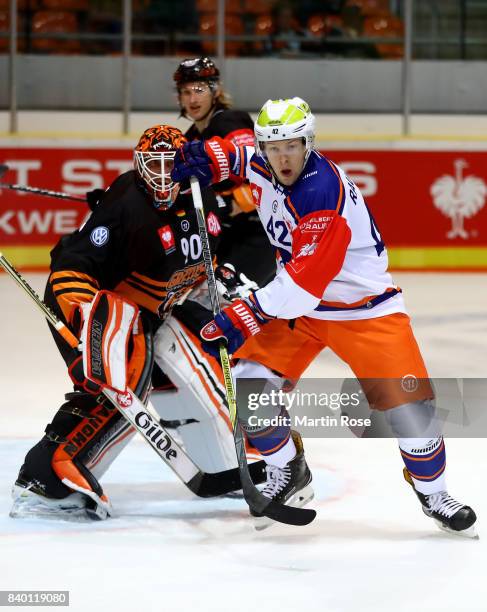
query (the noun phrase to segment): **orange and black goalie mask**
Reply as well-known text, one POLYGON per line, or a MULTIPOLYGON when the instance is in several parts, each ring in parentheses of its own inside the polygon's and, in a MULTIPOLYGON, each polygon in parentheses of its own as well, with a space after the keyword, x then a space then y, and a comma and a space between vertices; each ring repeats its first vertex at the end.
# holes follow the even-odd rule
POLYGON ((179 192, 179 185, 171 180, 171 176, 176 150, 184 144, 187 140, 179 129, 166 125, 156 125, 144 131, 134 151, 134 164, 136 172, 153 200, 154 204, 157 208, 167 209, 173 204, 179 192))

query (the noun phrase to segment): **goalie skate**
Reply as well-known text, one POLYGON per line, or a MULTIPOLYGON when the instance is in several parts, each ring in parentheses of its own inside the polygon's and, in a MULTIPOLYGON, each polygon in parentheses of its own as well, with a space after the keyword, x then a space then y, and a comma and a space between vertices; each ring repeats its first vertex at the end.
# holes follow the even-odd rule
POLYGON ((62 520, 80 522, 106 519, 112 514, 110 502, 97 501, 82 493, 74 492, 66 497, 59 499, 46 496, 35 482, 23 483, 17 480, 12 488, 13 503, 9 514, 10 518, 38 518, 62 520))
POLYGON ((459 536, 473 538, 478 538, 475 527, 475 523, 477 518, 473 509, 457 501, 448 494, 447 491, 441 491, 437 493, 426 495, 416 490, 410 475, 406 468, 404 468, 404 478, 412 487, 422 505, 422 509, 425 515, 433 519, 439 528, 445 532, 459 536))
MULTIPOLYGON (((267 465, 266 469, 267 473, 267 482, 261 494, 279 503, 297 508, 302 507, 314 498, 314 492, 310 484, 312 480, 312 476, 304 457, 304 450, 301 437, 298 432, 292 431, 292 436, 297 452, 296 456, 282 468, 275 466, 267 465)), ((274 524, 273 520, 267 517, 263 516, 251 511, 251 513, 254 518, 254 526, 256 530, 260 531, 274 524)))
POLYGON ((49 498, 33 491, 32 485, 25 487, 15 483, 12 488, 12 492, 13 504, 9 514, 10 518, 42 518, 72 521, 83 521, 88 519, 86 511, 86 502, 83 495, 79 493, 74 493, 62 499, 49 498))

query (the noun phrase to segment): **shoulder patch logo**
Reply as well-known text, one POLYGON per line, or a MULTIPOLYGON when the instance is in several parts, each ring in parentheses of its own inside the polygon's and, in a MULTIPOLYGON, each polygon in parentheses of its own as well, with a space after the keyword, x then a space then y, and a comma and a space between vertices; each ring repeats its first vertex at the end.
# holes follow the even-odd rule
POLYGON ((216 215, 212 212, 210 212, 207 218, 207 222, 208 232, 212 235, 216 237, 217 236, 221 233, 221 226, 219 221, 216 215))
POLYGON ((254 202, 256 207, 260 207, 261 200, 262 194, 262 187, 259 186, 253 183, 250 183, 250 185, 252 196, 254 202))
POLYGON ((94 246, 100 247, 107 243, 109 236, 109 229, 104 226, 98 226, 91 231, 90 238, 91 241, 94 246))
POLYGON ((175 250, 175 242, 174 235, 170 226, 166 225, 158 229, 158 234, 160 238, 163 247, 167 255, 175 250))

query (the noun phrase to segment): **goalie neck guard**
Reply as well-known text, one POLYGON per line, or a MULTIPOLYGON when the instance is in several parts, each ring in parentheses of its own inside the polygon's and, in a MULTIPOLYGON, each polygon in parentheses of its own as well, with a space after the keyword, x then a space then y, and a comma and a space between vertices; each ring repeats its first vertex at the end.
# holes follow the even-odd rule
POLYGON ((134 167, 147 192, 151 195, 154 204, 157 208, 166 209, 173 204, 178 194, 179 188, 178 184, 172 181, 171 176, 174 161, 175 153, 187 140, 179 129, 166 125, 156 125, 144 131, 134 151, 134 167))

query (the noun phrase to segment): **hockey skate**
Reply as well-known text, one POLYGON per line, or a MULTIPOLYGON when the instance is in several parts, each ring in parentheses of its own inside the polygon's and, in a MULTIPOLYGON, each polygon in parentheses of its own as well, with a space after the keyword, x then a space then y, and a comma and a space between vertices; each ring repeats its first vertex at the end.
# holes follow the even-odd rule
MULTIPOLYGON (((300 434, 293 430, 291 433, 297 452, 296 456, 282 468, 270 465, 266 466, 267 476, 266 484, 262 492, 263 495, 279 503, 295 507, 301 507, 314 498, 314 492, 310 484, 312 480, 312 475, 305 460, 303 444, 300 434)), ((274 521, 258 513, 251 511, 251 513, 254 518, 254 525, 256 530, 262 530, 272 525, 274 521)))
POLYGON ((86 495, 81 493, 75 492, 61 499, 49 497, 44 493, 41 483, 34 480, 28 482, 18 478, 12 488, 13 503, 9 514, 10 518, 33 518, 52 519, 79 522, 95 520, 105 520, 112 512, 109 502, 98 503, 86 495))
POLYGON ((458 502, 445 491, 441 491, 437 493, 426 495, 416 490, 414 483, 407 469, 405 467, 403 471, 405 480, 411 485, 418 498, 421 503, 424 514, 433 519, 440 529, 448 533, 464 537, 474 538, 478 538, 474 525, 477 519, 475 512, 470 507, 458 502))

